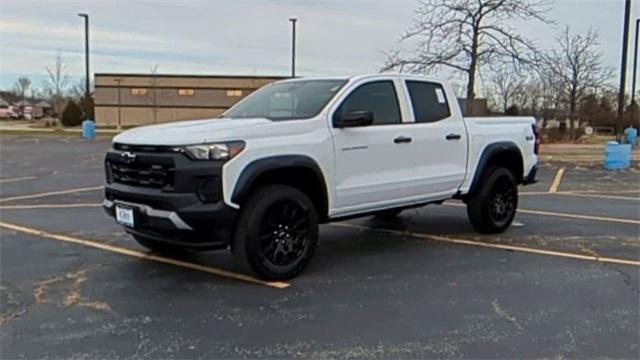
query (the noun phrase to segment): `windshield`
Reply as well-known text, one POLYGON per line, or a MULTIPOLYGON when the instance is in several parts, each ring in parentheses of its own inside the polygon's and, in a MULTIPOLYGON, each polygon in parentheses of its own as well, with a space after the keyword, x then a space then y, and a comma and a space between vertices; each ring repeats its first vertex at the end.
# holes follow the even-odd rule
POLYGON ((227 111, 223 116, 230 118, 252 118, 256 117, 265 118, 276 121, 281 120, 308 118, 317 115, 328 102, 347 81, 343 80, 305 80, 289 82, 274 83, 261 88, 227 111))

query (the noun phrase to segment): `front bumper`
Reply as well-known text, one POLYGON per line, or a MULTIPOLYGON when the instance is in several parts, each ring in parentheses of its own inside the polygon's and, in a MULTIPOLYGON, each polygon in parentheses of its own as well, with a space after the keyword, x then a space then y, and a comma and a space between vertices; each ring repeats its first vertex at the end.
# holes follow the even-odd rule
POLYGON ((103 207, 108 215, 115 218, 116 206, 133 209, 134 227, 122 226, 129 233, 183 247, 203 250, 225 248, 230 244, 238 211, 222 202, 220 181, 222 173, 222 163, 191 161, 182 154, 176 153, 137 153, 133 163, 121 157, 122 151, 110 150, 105 160, 107 175, 107 182, 103 207), (157 164, 163 164, 161 170, 157 164), (207 184, 206 190, 202 184, 207 184))

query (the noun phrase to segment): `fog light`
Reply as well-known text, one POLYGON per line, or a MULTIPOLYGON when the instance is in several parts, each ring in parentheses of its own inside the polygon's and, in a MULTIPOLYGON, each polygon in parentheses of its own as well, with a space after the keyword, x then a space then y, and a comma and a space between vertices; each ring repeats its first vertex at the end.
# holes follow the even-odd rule
POLYGON ((202 202, 207 203, 212 203, 218 201, 220 196, 219 191, 218 179, 208 179, 203 181, 202 181, 197 191, 198 196, 202 202))

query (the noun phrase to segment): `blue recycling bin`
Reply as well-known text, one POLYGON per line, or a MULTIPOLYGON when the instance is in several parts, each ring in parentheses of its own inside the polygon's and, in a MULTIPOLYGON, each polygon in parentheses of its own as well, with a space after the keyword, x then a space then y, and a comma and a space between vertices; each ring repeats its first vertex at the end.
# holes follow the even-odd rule
POLYGON ((92 119, 87 119, 82 122, 82 137, 86 139, 94 139, 96 134, 95 127, 95 123, 92 119))
POLYGON ((605 148, 604 161, 604 165, 605 169, 611 170, 618 169, 625 169, 630 167, 631 157, 631 144, 620 144, 615 141, 611 141, 606 144, 605 148))
POLYGON ((638 130, 632 127, 630 127, 624 130, 625 138, 625 142, 632 145, 633 146, 635 146, 637 141, 638 135, 638 130))

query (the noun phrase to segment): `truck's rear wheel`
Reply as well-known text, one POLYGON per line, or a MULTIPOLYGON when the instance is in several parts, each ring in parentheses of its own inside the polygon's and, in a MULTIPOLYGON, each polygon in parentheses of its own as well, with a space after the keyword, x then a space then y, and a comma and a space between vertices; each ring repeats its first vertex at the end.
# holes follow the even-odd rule
POLYGON ((243 205, 234 237, 233 250, 234 254, 251 268, 261 278, 273 280, 282 280, 294 277, 304 270, 312 258, 317 243, 318 233, 318 218, 313 204, 307 196, 297 189, 288 186, 272 185, 257 190, 243 205))
POLYGON ((515 216, 518 204, 518 192, 516 180, 511 172, 504 168, 500 167, 490 167, 482 174, 482 180, 476 193, 471 196, 467 201, 467 210, 468 216, 472 224, 479 232, 491 234, 504 232, 511 224, 515 216))

